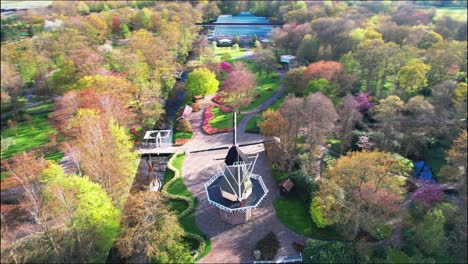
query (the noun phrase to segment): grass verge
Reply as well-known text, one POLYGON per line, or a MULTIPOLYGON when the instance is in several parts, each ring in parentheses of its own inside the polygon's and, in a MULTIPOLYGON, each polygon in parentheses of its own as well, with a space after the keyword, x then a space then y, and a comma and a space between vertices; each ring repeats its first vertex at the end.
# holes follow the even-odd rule
MULTIPOLYGON (((233 126, 232 122, 233 118, 233 113, 231 112, 227 113, 223 113, 220 108, 221 107, 213 107, 211 110, 215 117, 211 120, 210 120, 209 124, 214 128, 221 129, 228 128, 232 128, 233 126)), ((237 122, 238 122, 242 119, 244 115, 242 114, 238 114, 237 117, 237 122)))
MULTIPOLYGON (((1 133, 3 138, 11 138, 15 143, 2 153, 2 158, 8 159, 16 154, 40 147, 50 142, 49 133, 56 133, 56 130, 48 123, 48 113, 53 110, 53 103, 46 103, 27 109, 26 111, 30 116, 30 121, 23 121, 18 123, 16 128, 9 128, 3 129, 1 133)), ((46 148, 42 150, 45 157, 45 159, 59 161, 63 158, 63 153, 56 148, 46 148)))
POLYGON ((308 202, 303 199, 293 191, 286 197, 280 197, 275 200, 274 203, 275 210, 280 222, 290 229, 299 234, 317 239, 328 240, 336 239, 337 240, 346 240, 346 237, 334 227, 318 228, 312 220, 308 210, 309 206, 308 202))
POLYGON ((276 93, 279 88, 280 84, 280 79, 276 72, 268 74, 264 72, 260 76, 259 72, 252 70, 255 68, 253 63, 249 64, 249 69, 253 71, 256 78, 257 84, 256 88, 254 92, 254 98, 252 102, 244 109, 241 111, 250 111, 252 110, 266 101, 270 98, 276 93))
POLYGON ((182 179, 181 170, 183 162, 185 159, 185 155, 175 154, 169 161, 164 180, 164 189, 169 194, 170 206, 179 216, 179 222, 186 233, 192 234, 191 236, 185 235, 184 240, 189 248, 198 249, 201 244, 192 235, 194 235, 204 240, 205 244, 203 252, 200 252, 195 261, 196 261, 208 254, 211 249, 211 242, 198 227, 195 222, 195 217, 196 199, 185 185, 182 179), (181 196, 190 199, 192 203, 188 204, 186 201, 178 199, 173 199, 174 196, 181 196), (180 215, 186 212, 186 211, 193 203, 193 208, 184 215, 181 218, 180 215), (174 168, 173 171, 170 167, 174 168), (195 248, 195 242, 197 246, 195 248))

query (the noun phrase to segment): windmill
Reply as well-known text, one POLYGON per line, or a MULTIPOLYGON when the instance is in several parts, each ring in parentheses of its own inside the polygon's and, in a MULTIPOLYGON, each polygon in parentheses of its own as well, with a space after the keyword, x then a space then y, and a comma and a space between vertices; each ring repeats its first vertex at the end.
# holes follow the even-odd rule
MULTIPOLYGON (((228 152, 224 160, 226 165, 223 169, 219 171, 204 185, 208 200, 208 202, 218 208, 221 219, 231 224, 242 224, 249 220, 252 214, 252 210, 259 206, 262 200, 266 197, 268 190, 265 185, 261 176, 253 173, 258 156, 258 154, 249 156, 243 153, 237 143, 237 134, 236 113, 234 110, 233 143, 228 152)), ((263 141, 243 145, 250 145, 263 143, 263 141)))

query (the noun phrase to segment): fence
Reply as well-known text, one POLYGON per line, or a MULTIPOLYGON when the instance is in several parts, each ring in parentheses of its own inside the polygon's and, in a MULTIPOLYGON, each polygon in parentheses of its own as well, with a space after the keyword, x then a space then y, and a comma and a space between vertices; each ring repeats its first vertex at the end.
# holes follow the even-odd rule
POLYGON ((273 263, 271 264, 278 263, 302 263, 303 260, 301 252, 298 256, 280 256, 278 259, 274 260, 255 261, 253 262, 254 264, 261 263, 273 263))

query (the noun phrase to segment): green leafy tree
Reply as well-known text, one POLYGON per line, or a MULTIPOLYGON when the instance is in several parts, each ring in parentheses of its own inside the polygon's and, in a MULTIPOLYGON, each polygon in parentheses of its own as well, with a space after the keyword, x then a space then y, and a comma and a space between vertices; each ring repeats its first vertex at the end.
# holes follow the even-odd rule
POLYGON ((84 1, 80 1, 77 6, 77 8, 78 12, 82 15, 86 15, 90 13, 90 9, 88 5, 84 1))
POLYGON ((129 38, 131 34, 131 33, 127 24, 123 24, 123 22, 120 26, 121 34, 124 38, 129 38))
POLYGON ((442 210, 438 209, 433 209, 426 214, 422 223, 421 223, 415 228, 415 232, 412 240, 424 254, 431 256, 440 256, 445 250, 445 236, 444 225, 446 221, 445 217, 442 210))
POLYGON ((423 63, 417 59, 413 59, 406 65, 399 70, 398 75, 398 80, 400 86, 408 96, 414 96, 426 86, 427 86, 428 82, 426 76, 430 69, 432 67, 423 63))
POLYGON ((204 96, 208 94, 213 94, 218 90, 219 84, 218 80, 216 79, 216 75, 207 68, 197 68, 190 73, 187 79, 186 84, 186 88, 189 93, 193 96, 204 96))
POLYGON ((103 189, 97 184, 92 182, 86 177, 82 177, 75 175, 66 175, 58 164, 52 162, 44 172, 46 183, 43 193, 45 201, 45 206, 50 212, 58 217, 65 216, 65 223, 70 232, 69 238, 71 243, 70 251, 64 255, 77 255, 82 261, 91 262, 104 262, 116 236, 119 227, 120 215, 120 211, 114 207, 111 200, 103 189))
POLYGON ((298 56, 297 57, 305 59, 307 62, 311 62, 317 59, 319 44, 317 39, 308 33, 307 35, 305 35, 301 42, 296 54, 298 56))

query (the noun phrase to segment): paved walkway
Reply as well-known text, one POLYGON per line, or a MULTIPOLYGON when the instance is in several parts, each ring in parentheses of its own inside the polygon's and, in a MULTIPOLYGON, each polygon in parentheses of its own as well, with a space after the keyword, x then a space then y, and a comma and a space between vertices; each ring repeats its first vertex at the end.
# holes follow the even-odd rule
MULTIPOLYGON (((204 185, 214 174, 224 166, 223 160, 215 160, 225 157, 227 150, 223 150, 189 154, 185 160, 182 170, 183 179, 187 187, 197 198, 199 202, 195 214, 196 225, 212 240, 212 249, 208 255, 201 259, 199 263, 231 263, 250 262, 254 259, 253 252, 256 242, 272 230, 277 235, 281 246, 277 256, 295 255, 299 253, 291 246, 294 241, 304 242, 306 238, 293 232, 279 222, 272 202, 280 195, 275 181, 271 174, 271 166, 265 154, 263 145, 255 145, 241 148, 247 154, 253 154, 260 153, 254 173, 261 175, 269 191, 266 197, 254 211, 251 219, 245 224, 233 226, 222 221, 219 216, 218 209, 208 203, 204 185)), ((194 137, 180 149, 194 149, 212 146, 228 145, 232 143, 232 133, 226 133, 211 135, 207 135, 202 131, 203 111, 192 114, 191 120, 194 125, 194 137)), ((238 125, 238 143, 251 142, 264 139, 261 135, 244 133, 247 121, 276 101, 284 92, 282 85, 274 96, 264 103, 245 115, 238 125)), ((210 98, 206 98, 205 104, 202 108, 208 106, 210 98)))

